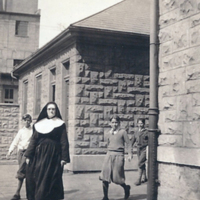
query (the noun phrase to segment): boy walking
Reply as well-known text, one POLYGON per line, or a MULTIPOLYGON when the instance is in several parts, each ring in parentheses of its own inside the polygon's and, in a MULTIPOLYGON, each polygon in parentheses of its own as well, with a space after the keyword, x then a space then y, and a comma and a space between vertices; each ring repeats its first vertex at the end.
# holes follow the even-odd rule
POLYGON ((138 130, 134 135, 133 139, 132 140, 132 145, 130 146, 133 146, 135 142, 137 149, 138 163, 139 171, 138 178, 136 182, 135 183, 136 186, 141 185, 141 183, 147 182, 146 171, 146 148, 148 145, 148 131, 149 130, 145 129, 145 119, 141 118, 138 118, 137 122, 138 130))
POLYGON ((19 169, 17 172, 16 178, 18 179, 18 186, 16 191, 14 195, 11 200, 19 200, 20 198, 20 193, 24 178, 25 178, 26 162, 25 163, 26 157, 25 159, 24 154, 27 148, 30 141, 30 139, 32 135, 32 129, 31 125, 32 119, 30 115, 28 114, 24 114, 26 115, 23 115, 22 119, 24 126, 23 128, 19 130, 16 136, 11 144, 8 152, 6 156, 8 160, 9 157, 12 153, 15 148, 19 149, 18 150, 18 159, 19 169))
POLYGON ((112 183, 119 184, 124 190, 124 199, 128 199, 130 195, 130 186, 125 184, 124 162, 124 155, 125 143, 127 143, 129 151, 128 160, 131 160, 132 155, 131 154, 130 141, 126 132, 126 131, 120 128, 120 118, 117 116, 112 116, 110 120, 111 128, 111 129, 108 134, 108 151, 103 164, 103 168, 100 176, 99 179, 103 181, 103 190, 104 196, 102 200, 109 200, 108 197, 108 193, 109 183, 114 182, 112 183))

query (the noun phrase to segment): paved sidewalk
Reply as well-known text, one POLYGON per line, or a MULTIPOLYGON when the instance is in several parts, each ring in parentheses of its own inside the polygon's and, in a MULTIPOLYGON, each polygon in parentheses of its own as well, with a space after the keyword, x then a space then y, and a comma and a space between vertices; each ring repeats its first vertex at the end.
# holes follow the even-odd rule
MULTIPOLYGON (((87 173, 78 173, 74 174, 65 170, 63 176, 65 200, 101 200, 103 195, 102 194, 102 187, 101 182, 98 178, 99 176, 99 172, 87 173)), ((10 200, 14 193, 16 189, 17 185, 17 180, 15 177, 16 172, 18 168, 18 165, 0 165, 0 200, 10 200)), ((146 200, 147 185, 146 183, 139 186, 135 186, 134 183, 137 177, 137 171, 125 171, 126 179, 126 183, 131 185, 131 190, 129 200, 146 200)), ((119 186, 112 183, 109 188, 109 200, 123 200, 124 192, 123 194, 123 189, 119 186)), ((21 199, 26 200, 25 186, 23 186, 21 193, 21 199)))

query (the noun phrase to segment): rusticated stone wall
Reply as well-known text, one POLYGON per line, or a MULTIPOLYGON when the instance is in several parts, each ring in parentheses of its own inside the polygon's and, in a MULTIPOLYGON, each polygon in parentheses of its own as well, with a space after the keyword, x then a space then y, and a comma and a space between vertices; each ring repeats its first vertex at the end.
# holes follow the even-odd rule
POLYGON ((74 156, 73 156, 72 160, 73 170, 78 170, 77 167, 73 163, 77 163, 73 159, 79 162, 78 166, 83 166, 88 164, 88 168, 90 168, 91 163, 99 163, 98 169, 100 169, 102 158, 99 162, 99 156, 91 157, 90 161, 87 160, 82 162, 75 157, 81 158, 81 156, 85 157, 89 155, 98 155, 105 154, 107 150, 106 134, 110 128, 109 117, 116 112, 120 117, 122 119, 121 126, 127 130, 131 137, 136 127, 136 122, 138 117, 144 117, 148 126, 149 87, 149 78, 148 63, 149 59, 148 54, 148 48, 143 48, 124 46, 88 45, 81 44, 77 46, 77 51, 79 59, 72 65, 70 64, 71 71, 70 74, 70 89, 69 93, 70 99, 69 113, 74 113, 69 116, 69 124, 70 142, 72 147, 71 151, 74 156))
POLYGON ((160 18, 159 23, 160 30, 159 31, 160 48, 159 55, 159 108, 160 112, 159 117, 159 127, 161 130, 161 134, 159 138, 158 157, 159 162, 164 162, 169 164, 160 164, 159 171, 159 175, 160 187, 158 187, 158 200, 169 199, 195 200, 200 199, 200 194, 196 187, 198 181, 194 177, 193 173, 200 174, 200 162, 199 158, 200 142, 200 102, 199 104, 200 91, 199 87, 200 79, 200 0, 160 0, 159 3, 160 18), (181 180, 181 184, 177 184, 175 176, 181 180))
MULTIPOLYGON (((122 127, 126 129, 131 137, 136 127, 136 121, 138 117, 145 117, 148 126, 149 87, 149 52, 148 47, 143 47, 130 45, 102 44, 95 44, 79 42, 57 54, 52 55, 50 59, 43 59, 39 65, 34 68, 29 69, 20 76, 19 85, 19 103, 23 106, 23 85, 25 80, 28 84, 27 112, 33 116, 33 122, 38 116, 34 114, 35 104, 34 105, 35 91, 35 79, 38 74, 42 75, 41 98, 41 109, 51 98, 51 69, 55 68, 56 73, 55 82, 56 87, 55 96, 55 100, 59 107, 64 120, 66 121, 70 147, 71 163, 67 165, 68 169, 74 171, 95 171, 101 169, 103 159, 106 152, 106 132, 110 129, 109 122, 109 117, 115 113, 119 114, 122 119, 122 127), (69 69, 66 69, 63 63, 69 62, 69 69), (69 104, 68 109, 66 107, 66 102, 67 95, 69 104), (69 90, 66 90, 66 84, 69 84, 69 90), (68 115, 65 114, 68 110, 68 115), (68 95, 64 94, 68 92, 68 95)), ((130 169, 137 168, 137 160, 134 158, 134 163, 130 163, 130 169)), ((24 113, 21 105, 20 116, 24 113)))
MULTIPOLYGON (((19 117, 19 105, 9 104, 0 104, 0 159, 1 161, 5 161, 6 159, 6 155, 8 151, 9 147, 11 143, 18 131, 19 117)), ((11 156, 11 160, 16 159, 16 151, 17 153, 16 149, 11 156)))

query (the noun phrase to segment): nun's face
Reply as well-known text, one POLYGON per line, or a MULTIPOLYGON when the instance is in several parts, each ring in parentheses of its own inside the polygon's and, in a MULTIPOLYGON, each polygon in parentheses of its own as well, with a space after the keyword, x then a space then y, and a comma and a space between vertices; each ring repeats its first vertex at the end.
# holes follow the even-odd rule
POLYGON ((53 104, 49 104, 47 107, 47 112, 48 118, 52 118, 55 117, 56 109, 55 105, 53 104))

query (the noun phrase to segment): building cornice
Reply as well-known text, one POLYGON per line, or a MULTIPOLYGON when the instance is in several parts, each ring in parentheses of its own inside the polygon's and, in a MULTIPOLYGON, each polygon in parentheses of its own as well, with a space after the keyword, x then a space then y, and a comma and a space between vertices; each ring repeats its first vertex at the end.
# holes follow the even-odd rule
POLYGON ((0 11, 0 14, 3 15, 9 15, 22 16, 35 17, 41 18, 39 17, 42 15, 38 14, 35 14, 21 13, 10 12, 4 11, 0 11))
POLYGON ((70 25, 70 26, 49 42, 34 53, 23 61, 23 62, 14 68, 13 72, 12 72, 14 76, 18 76, 28 68, 29 69, 37 66, 45 60, 52 58, 52 54, 54 56, 59 53, 65 49, 78 42, 90 43, 95 44, 102 44, 106 45, 113 44, 113 41, 115 45, 120 44, 124 44, 132 46, 138 46, 147 48, 149 45, 149 35, 144 35, 140 34, 123 32, 97 29, 81 27, 70 25))

